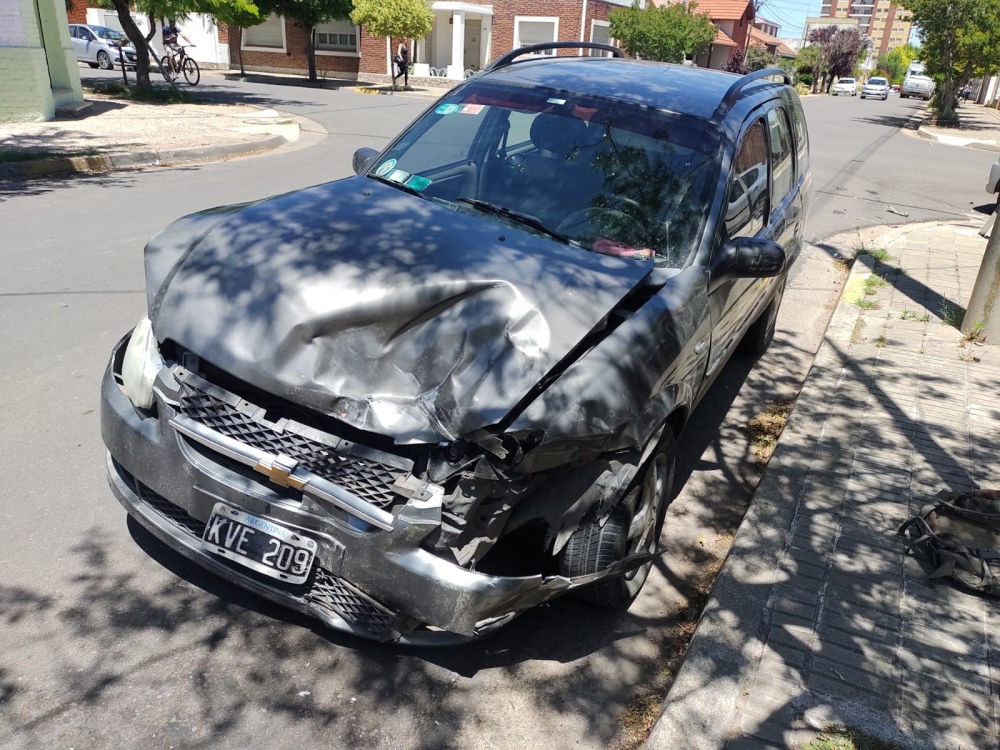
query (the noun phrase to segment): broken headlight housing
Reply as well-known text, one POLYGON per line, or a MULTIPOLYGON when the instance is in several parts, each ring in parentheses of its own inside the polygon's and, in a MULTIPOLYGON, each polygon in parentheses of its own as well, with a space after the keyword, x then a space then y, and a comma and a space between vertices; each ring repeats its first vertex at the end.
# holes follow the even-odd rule
POLYGON ((124 389, 128 397, 135 407, 143 409, 150 409, 154 404, 153 385, 156 375, 165 364, 159 352, 148 315, 144 315, 131 334, 122 363, 122 380, 124 389))

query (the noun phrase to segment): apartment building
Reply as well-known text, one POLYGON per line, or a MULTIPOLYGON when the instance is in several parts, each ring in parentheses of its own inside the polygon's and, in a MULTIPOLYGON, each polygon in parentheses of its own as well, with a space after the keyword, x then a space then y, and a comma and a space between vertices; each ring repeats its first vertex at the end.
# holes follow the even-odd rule
POLYGON ((822 0, 821 16, 832 18, 852 18, 857 20, 860 31, 871 39, 873 44, 872 53, 876 57, 908 42, 912 24, 909 12, 889 0, 822 0))

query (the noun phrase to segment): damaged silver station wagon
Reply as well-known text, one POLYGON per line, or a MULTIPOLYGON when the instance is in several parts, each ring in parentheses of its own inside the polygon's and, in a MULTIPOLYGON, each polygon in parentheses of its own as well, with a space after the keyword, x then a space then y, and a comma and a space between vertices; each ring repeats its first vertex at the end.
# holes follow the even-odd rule
POLYGON ((355 156, 355 176, 254 203, 209 210, 180 219, 151 240, 145 250, 147 316, 115 347, 103 383, 102 429, 111 488, 130 514, 163 542, 219 576, 336 628, 388 642, 458 642, 496 629, 519 612, 571 590, 600 606, 627 607, 640 591, 654 559, 673 480, 675 443, 699 400, 737 346, 759 354, 770 344, 789 266, 800 249, 810 184, 806 126, 797 96, 774 69, 746 76, 624 59, 615 48, 572 41, 511 52, 443 97, 381 152, 362 148, 355 156), (526 56, 560 47, 598 49, 615 57, 526 56))

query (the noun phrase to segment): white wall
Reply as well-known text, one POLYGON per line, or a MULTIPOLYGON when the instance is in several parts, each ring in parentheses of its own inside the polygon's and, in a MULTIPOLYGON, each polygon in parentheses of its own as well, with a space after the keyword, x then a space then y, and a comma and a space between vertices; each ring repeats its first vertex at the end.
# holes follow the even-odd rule
MULTIPOLYGON (((194 46, 185 51, 199 63, 215 64, 229 67, 230 62, 228 45, 219 42, 214 18, 206 14, 191 14, 186 18, 178 21, 179 28, 194 46)), ((98 8, 87 8, 87 23, 121 29, 116 13, 98 8)), ((157 21, 157 30, 151 42, 157 56, 162 56, 163 48, 160 23, 157 21)), ((148 19, 145 15, 133 14, 133 19, 144 34, 148 33, 149 27, 148 19)))

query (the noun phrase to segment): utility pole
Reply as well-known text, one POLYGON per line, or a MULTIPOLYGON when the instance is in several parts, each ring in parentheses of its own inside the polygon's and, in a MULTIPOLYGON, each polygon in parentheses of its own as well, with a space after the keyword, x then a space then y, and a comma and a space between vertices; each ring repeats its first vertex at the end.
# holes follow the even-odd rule
POLYGON ((962 333, 971 333, 978 324, 983 324, 977 333, 991 344, 1000 345, 1000 226, 996 226, 990 236, 984 256, 961 327, 962 333))

